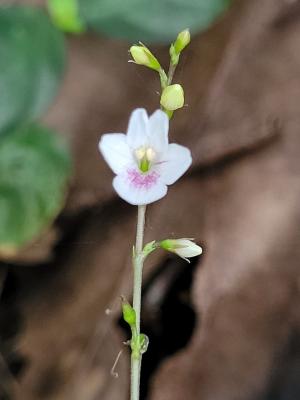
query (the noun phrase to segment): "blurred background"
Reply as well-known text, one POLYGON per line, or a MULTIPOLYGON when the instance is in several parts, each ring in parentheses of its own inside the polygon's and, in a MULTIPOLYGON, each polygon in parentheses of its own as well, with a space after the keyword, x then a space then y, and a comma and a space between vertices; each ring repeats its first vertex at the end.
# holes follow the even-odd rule
POLYGON ((129 114, 135 107, 144 107, 150 113, 159 107, 159 79, 153 71, 128 62, 130 45, 141 41, 151 48, 164 66, 168 65, 168 47, 182 29, 190 28, 192 40, 182 56, 174 80, 185 88, 185 107, 175 113, 170 130, 171 141, 183 144, 192 150, 194 164, 188 174, 168 190, 168 196, 149 207, 146 224, 146 241, 168 237, 193 237, 204 249, 203 255, 189 264, 158 251, 149 258, 145 267, 142 329, 150 338, 149 348, 143 359, 141 398, 145 400, 296 400, 300 398, 300 279, 299 272, 300 250, 300 162, 300 2, 296 0, 102 0, 0 0, 0 364, 0 400, 124 400, 129 398, 129 350, 123 344, 130 336, 121 320, 120 295, 131 297, 131 247, 134 240, 136 209, 116 197, 111 185, 112 173, 98 153, 98 141, 103 132, 126 132, 129 114), (120 350, 122 354, 113 374, 111 370, 120 350))

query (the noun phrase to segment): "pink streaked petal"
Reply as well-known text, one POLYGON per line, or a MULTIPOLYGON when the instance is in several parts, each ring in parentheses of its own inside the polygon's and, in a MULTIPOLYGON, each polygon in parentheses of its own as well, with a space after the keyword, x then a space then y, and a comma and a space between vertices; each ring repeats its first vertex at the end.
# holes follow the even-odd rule
POLYGON ((113 181, 113 186, 116 191, 122 199, 133 205, 149 204, 160 199, 166 195, 167 191, 167 186, 161 181, 158 172, 153 171, 148 174, 141 174, 138 170, 134 169, 128 169, 126 173, 116 176, 113 181))

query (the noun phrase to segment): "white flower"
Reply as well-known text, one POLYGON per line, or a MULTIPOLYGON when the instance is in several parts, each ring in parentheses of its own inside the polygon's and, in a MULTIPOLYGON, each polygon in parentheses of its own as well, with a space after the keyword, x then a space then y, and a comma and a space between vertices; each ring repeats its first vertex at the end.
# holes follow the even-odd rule
POLYGON ((160 242, 159 243, 160 247, 166 250, 174 253, 189 262, 188 258, 197 256, 202 254, 202 248, 196 244, 192 241, 194 239, 181 238, 183 239, 167 239, 160 242))
POLYGON ((141 205, 148 204, 160 199, 166 195, 167 191, 167 185, 171 185, 176 181, 184 174, 191 164, 192 160, 190 150, 178 144, 169 144, 168 139, 169 120, 166 114, 160 110, 156 110, 149 118, 145 109, 136 109, 131 114, 126 135, 122 133, 104 134, 99 143, 99 148, 104 158, 116 176, 113 180, 113 187, 121 198, 133 205, 141 205))

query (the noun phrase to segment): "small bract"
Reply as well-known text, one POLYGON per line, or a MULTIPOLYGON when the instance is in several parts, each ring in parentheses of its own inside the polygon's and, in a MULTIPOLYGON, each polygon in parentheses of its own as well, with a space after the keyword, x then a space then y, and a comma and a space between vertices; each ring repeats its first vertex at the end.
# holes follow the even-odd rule
POLYGON ((149 117, 145 109, 136 109, 131 114, 128 127, 127 134, 119 133, 103 134, 99 143, 99 148, 104 158, 116 176, 113 180, 113 187, 121 198, 133 205, 143 205, 151 203, 160 199, 166 195, 167 191, 167 186, 173 184, 184 174, 191 164, 192 160, 191 154, 189 149, 183 146, 168 142, 169 119, 163 111, 157 110, 149 117))

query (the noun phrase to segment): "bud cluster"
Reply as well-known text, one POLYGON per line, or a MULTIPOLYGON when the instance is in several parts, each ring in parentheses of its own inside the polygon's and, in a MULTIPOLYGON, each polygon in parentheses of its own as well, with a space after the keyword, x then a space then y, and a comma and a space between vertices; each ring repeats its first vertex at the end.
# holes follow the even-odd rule
POLYGON ((161 92, 160 104, 163 111, 165 111, 170 119, 172 116, 174 111, 183 107, 184 103, 184 90, 180 84, 172 84, 173 76, 176 68, 178 64, 181 52, 183 51, 190 42, 190 34, 188 29, 187 29, 179 33, 174 43, 172 43, 169 50, 170 58, 170 64, 168 73, 167 75, 158 60, 148 48, 142 43, 131 46, 129 50, 133 60, 136 64, 145 66, 159 73, 160 78, 162 93, 161 92))
POLYGON ((134 329, 136 324, 136 315, 135 311, 131 305, 123 298, 122 299, 122 308, 123 318, 127 324, 132 328, 130 329, 134 329))

